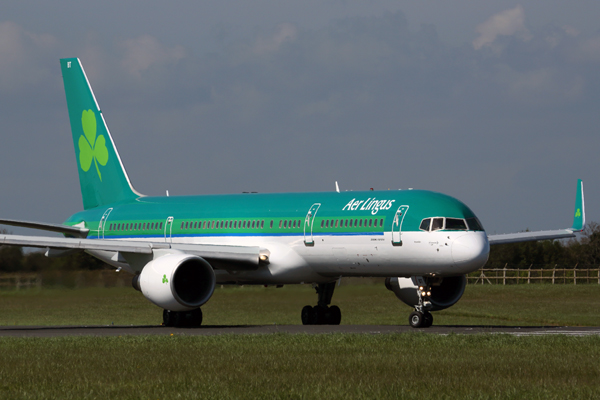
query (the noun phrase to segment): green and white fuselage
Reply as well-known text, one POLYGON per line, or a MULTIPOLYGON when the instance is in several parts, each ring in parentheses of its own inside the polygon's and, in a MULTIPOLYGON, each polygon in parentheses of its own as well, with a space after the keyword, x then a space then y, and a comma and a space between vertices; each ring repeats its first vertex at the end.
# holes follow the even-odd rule
MULTIPOLYGON (((176 244, 201 244, 258 246, 269 251, 269 263, 253 271, 217 272, 217 281, 222 282, 273 284, 326 281, 338 276, 365 276, 460 275, 478 269, 486 262, 489 250, 487 238, 470 209, 461 202, 449 196, 429 191, 408 190, 329 193, 249 194, 170 197, 140 197, 134 201, 111 204, 74 214, 65 224, 89 228, 88 238, 164 242, 176 244), (421 226, 427 218, 434 218, 425 229, 421 226), (442 223, 432 228, 433 222, 442 223)), ((113 254, 97 254, 109 263, 132 270, 130 266, 113 260, 113 254)))

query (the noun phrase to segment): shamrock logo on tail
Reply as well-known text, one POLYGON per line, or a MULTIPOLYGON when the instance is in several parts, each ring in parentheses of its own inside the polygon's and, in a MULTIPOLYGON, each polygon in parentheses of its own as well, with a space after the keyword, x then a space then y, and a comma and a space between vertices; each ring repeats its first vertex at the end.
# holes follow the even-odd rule
POLYGON ((98 163, 103 166, 107 164, 109 156, 106 144, 106 140, 103 135, 96 136, 97 124, 95 114, 91 109, 82 111, 82 124, 84 135, 81 135, 79 139, 79 159, 81 168, 86 172, 89 170, 93 161, 95 165, 100 181, 102 181, 101 174, 98 165, 98 163))

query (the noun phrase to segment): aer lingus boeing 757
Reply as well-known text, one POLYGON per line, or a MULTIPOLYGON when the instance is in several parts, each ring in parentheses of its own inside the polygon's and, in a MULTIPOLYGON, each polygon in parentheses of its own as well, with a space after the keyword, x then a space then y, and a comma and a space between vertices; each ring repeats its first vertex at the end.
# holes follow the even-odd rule
POLYGON ((45 248, 49 257, 76 251, 85 251, 111 265, 134 273, 133 286, 150 301, 163 309, 163 323, 169 326, 199 326, 202 320, 201 306, 210 299, 216 284, 250 284, 273 285, 313 283, 318 295, 317 306, 305 306, 301 312, 302 324, 340 324, 340 308, 330 305, 336 282, 341 277, 385 277, 387 287, 402 301, 415 308, 408 320, 413 327, 426 327, 432 324, 431 312, 450 307, 462 297, 466 283, 465 274, 477 270, 487 262, 490 244, 574 237, 574 232, 583 229, 585 221, 583 185, 578 181, 573 226, 569 229, 488 236, 474 213, 461 201, 440 193, 418 190, 314 193, 250 194, 157 197, 143 195, 133 189, 79 59, 61 59, 61 65, 83 201, 83 211, 75 213, 61 225, 1 219, 0 223, 63 233, 64 237, 0 235, 0 244, 45 248))

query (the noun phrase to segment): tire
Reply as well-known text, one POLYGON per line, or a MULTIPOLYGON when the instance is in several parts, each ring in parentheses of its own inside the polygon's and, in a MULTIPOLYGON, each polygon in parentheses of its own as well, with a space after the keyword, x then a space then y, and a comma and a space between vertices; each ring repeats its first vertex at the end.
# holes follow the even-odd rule
POLYGON ((313 309, 316 315, 315 314, 314 324, 312 325, 323 325, 328 324, 329 316, 329 308, 322 307, 317 305, 313 309))
POLYGON ((164 311, 163 309, 163 325, 167 327, 173 327, 175 322, 174 317, 174 312, 165 309, 164 311))
POLYGON ((328 311, 329 318, 329 322, 328 320, 327 324, 332 325, 340 325, 341 319, 341 311, 338 306, 333 306, 329 307, 329 313, 328 311))
POLYGON ((317 321, 317 314, 313 307, 311 306, 304 306, 301 312, 301 316, 302 324, 305 325, 315 325, 317 321))
POLYGON ((424 316, 421 312, 415 311, 410 314, 409 318, 409 322, 410 326, 414 328, 418 328, 423 327, 424 321, 424 316))
POLYGON ((425 313, 424 314, 424 322, 422 326, 425 328, 431 327, 433 323, 433 317, 431 313, 427 312, 425 313))
POLYGON ((187 326, 186 325, 186 313, 184 312, 178 312, 170 311, 173 315, 173 326, 178 328, 187 326))
POLYGON ((187 324, 189 327, 196 328, 200 327, 202 324, 203 316, 202 312, 200 308, 196 308, 198 309, 193 310, 186 315, 187 317, 187 324))

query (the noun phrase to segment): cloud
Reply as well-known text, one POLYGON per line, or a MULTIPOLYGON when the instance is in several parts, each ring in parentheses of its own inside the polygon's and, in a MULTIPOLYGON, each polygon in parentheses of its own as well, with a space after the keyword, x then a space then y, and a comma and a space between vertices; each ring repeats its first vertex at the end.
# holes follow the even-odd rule
POLYGON ((292 23, 282 23, 277 27, 277 31, 273 35, 266 37, 261 36, 257 38, 253 49, 256 54, 263 54, 277 51, 282 44, 288 41, 293 41, 297 36, 297 29, 292 23))
POLYGON ((482 47, 491 45, 495 41, 498 36, 511 36, 519 34, 526 38, 529 37, 529 33, 525 26, 525 14, 522 6, 518 5, 515 8, 503 11, 496 14, 483 23, 477 26, 476 30, 480 36, 473 41, 473 46, 476 50, 480 50, 482 47))
MULTIPOLYGON (((49 55, 56 49, 58 42, 54 36, 47 34, 38 34, 26 30, 16 23, 10 21, 0 22, 0 87, 6 90, 16 91, 23 90, 24 86, 35 86, 42 80, 51 75, 48 68, 49 55)), ((56 59, 51 60, 56 63, 56 59)))
POLYGON ((158 40, 148 35, 144 35, 136 38, 125 40, 121 45, 125 52, 125 56, 122 63, 125 69, 131 74, 139 77, 144 72, 156 65, 164 65, 175 64, 185 56, 185 52, 183 47, 179 45, 169 48, 161 44, 158 40))

